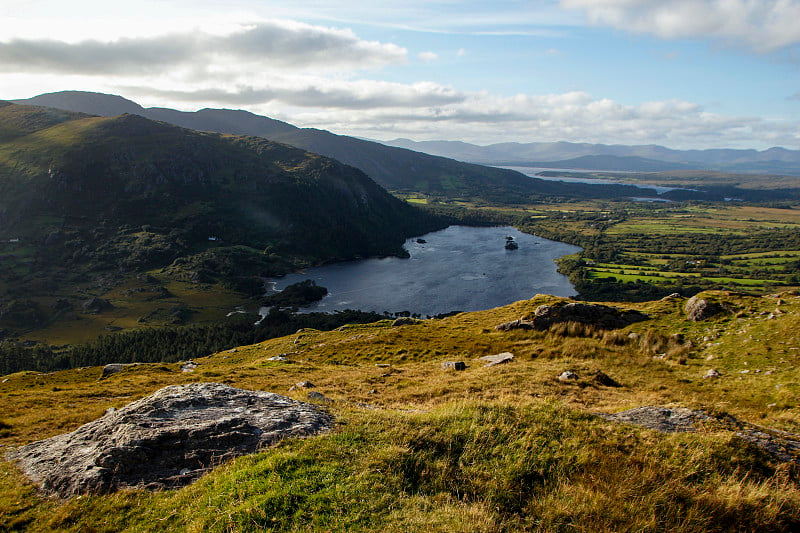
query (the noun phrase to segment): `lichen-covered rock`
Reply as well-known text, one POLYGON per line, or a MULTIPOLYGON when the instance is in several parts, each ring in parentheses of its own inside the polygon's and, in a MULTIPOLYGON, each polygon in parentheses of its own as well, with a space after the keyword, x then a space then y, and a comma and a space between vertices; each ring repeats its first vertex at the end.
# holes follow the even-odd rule
POLYGON ((500 331, 507 331, 515 329, 526 329, 545 330, 554 324, 568 322, 576 322, 594 326, 605 329, 614 329, 621 328, 636 322, 650 318, 645 314, 635 310, 627 310, 603 305, 589 304, 575 302, 562 305, 542 305, 536 308, 532 318, 524 318, 499 325, 494 328, 500 331))
POLYGON ((29 444, 7 453, 7 458, 17 464, 44 492, 65 498, 79 493, 112 491, 124 487, 141 487, 153 490, 177 487, 190 483, 214 466, 228 459, 253 452, 286 437, 306 436, 330 429, 333 425, 333 417, 313 405, 268 392, 243 390, 217 383, 195 383, 169 386, 85 425, 72 432, 29 444))

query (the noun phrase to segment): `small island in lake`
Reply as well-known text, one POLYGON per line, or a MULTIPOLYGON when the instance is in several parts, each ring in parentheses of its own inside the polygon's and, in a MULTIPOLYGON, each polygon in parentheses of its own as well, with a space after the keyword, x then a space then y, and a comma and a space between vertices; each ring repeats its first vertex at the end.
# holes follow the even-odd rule
POLYGON ((514 239, 512 236, 506 236, 506 238, 505 249, 510 250, 514 250, 518 249, 518 244, 514 239))

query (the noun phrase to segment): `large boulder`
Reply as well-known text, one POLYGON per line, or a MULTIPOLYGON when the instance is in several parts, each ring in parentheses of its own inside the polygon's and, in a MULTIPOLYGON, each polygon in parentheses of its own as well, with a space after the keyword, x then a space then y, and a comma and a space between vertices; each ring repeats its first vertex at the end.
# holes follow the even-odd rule
POLYGON ((517 329, 526 329, 545 330, 554 324, 566 322, 576 322, 595 326, 605 329, 614 329, 624 327, 635 322, 645 320, 649 317, 645 314, 635 310, 627 310, 608 306, 575 302, 562 305, 542 305, 536 308, 532 317, 519 319, 496 326, 495 330, 506 331, 517 329))
POLYGON ((85 425, 72 432, 29 444, 7 453, 7 458, 17 463, 24 473, 46 493, 65 498, 79 493, 112 491, 124 487, 140 487, 153 490, 177 487, 191 483, 217 464, 234 457, 250 453, 284 438, 310 435, 333 428, 333 417, 315 406, 268 392, 243 390, 217 383, 195 383, 169 386, 85 425))

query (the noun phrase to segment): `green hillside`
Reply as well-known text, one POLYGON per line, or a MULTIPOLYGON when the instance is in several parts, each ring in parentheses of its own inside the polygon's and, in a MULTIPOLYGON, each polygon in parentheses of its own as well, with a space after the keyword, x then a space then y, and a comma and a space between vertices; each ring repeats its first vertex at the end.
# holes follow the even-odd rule
POLYGON ((38 322, 46 321, 54 301, 36 301, 39 296, 65 292, 68 302, 80 296, 97 296, 135 274, 167 267, 164 271, 153 272, 181 282, 221 284, 247 294, 260 292, 259 276, 280 274, 303 265, 341 259, 403 253, 402 244, 407 237, 440 227, 442 223, 393 197, 358 170, 322 156, 260 138, 197 132, 131 115, 103 118, 30 106, 8 105, 0 108, 0 250, 0 326, 14 322, 8 306, 16 300, 31 300, 27 310, 43 315, 38 322), (102 281, 103 272, 116 279, 102 281))
POLYGON ((78 91, 62 91, 37 96, 20 102, 106 116, 131 113, 197 130, 264 137, 331 157, 360 169, 382 186, 392 191, 404 193, 418 193, 444 200, 469 200, 499 204, 517 204, 556 198, 612 198, 646 194, 641 190, 624 186, 601 186, 540 180, 515 171, 462 162, 450 159, 312 128, 299 128, 287 123, 241 110, 215 109, 204 109, 194 112, 185 112, 164 108, 145 108, 120 96, 78 91))

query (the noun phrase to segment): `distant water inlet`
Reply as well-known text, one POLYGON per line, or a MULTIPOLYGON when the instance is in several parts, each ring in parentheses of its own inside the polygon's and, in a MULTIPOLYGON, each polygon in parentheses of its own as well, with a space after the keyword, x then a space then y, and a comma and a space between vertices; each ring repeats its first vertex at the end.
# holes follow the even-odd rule
POLYGON ((395 258, 369 259, 328 265, 270 280, 271 290, 281 290, 290 284, 309 279, 328 289, 328 295, 316 304, 303 310, 329 312, 347 309, 392 313, 407 311, 426 317, 455 311, 473 311, 497 307, 541 293, 562 296, 574 296, 575 290, 566 277, 557 272, 554 260, 564 255, 579 252, 579 247, 522 233, 511 227, 480 228, 461 226, 452 226, 446 229, 408 240, 404 245, 411 257, 406 259, 395 258), (516 248, 506 246, 510 239, 517 244, 516 248))

